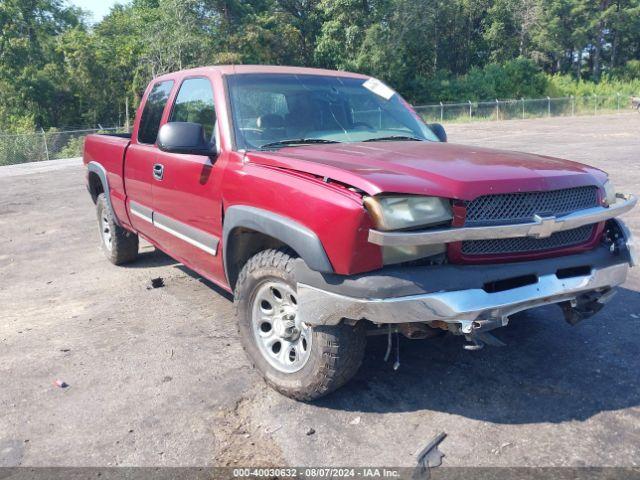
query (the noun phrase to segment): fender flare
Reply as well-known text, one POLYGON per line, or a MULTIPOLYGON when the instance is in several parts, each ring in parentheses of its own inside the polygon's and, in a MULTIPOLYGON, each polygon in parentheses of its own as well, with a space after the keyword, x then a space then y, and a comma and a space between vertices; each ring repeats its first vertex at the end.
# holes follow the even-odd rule
POLYGON ((117 225, 121 226, 119 221, 112 206, 110 194, 110 190, 108 180, 107 173, 104 167, 100 164, 94 161, 92 161, 87 164, 87 168, 89 172, 94 173, 98 176, 102 184, 106 202, 108 207, 111 211, 114 220, 117 225))
POLYGON ((229 238, 232 231, 237 228, 245 228, 262 233, 278 240, 291 247, 305 262, 309 268, 320 272, 333 273, 333 268, 319 238, 313 231, 294 220, 260 208, 242 205, 230 206, 225 212, 223 228, 224 261, 225 275, 229 278, 228 264, 229 238))

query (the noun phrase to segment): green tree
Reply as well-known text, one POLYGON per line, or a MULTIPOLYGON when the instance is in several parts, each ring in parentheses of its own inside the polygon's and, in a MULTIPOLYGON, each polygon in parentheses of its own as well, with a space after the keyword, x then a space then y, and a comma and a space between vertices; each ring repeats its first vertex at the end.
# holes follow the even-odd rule
POLYGON ((90 126, 125 123, 131 119, 149 80, 162 73, 207 64, 244 63, 288 64, 354 70, 373 75, 392 85, 412 102, 479 100, 577 92, 607 92, 636 89, 640 57, 640 0, 130 0, 113 7, 108 15, 96 25, 89 25, 83 12, 60 0, 0 0, 0 131, 23 131, 41 127, 90 126))
MULTIPOLYGON (((82 23, 82 16, 79 10, 65 6, 61 0, 4 0, 0 4, 0 83, 2 87, 0 95, 0 119, 19 119, 27 117, 35 124, 46 125, 65 120, 60 110, 61 102, 69 101, 69 91, 59 85, 59 75, 63 59, 56 52, 56 44, 59 34, 82 23)), ((4 130, 11 130, 16 128, 10 122, 0 126, 4 130)), ((18 121, 20 125, 24 126, 25 121, 18 121)))

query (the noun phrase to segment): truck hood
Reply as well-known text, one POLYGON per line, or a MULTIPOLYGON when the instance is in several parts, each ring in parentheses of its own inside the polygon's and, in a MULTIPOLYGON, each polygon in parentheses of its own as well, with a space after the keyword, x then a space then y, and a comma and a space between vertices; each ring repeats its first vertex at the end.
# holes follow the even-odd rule
POLYGON ((606 179, 606 174, 600 170, 574 162, 545 156, 444 143, 408 141, 404 142, 377 142, 338 144, 325 144, 283 148, 273 152, 253 151, 247 153, 247 159, 251 162, 275 168, 304 172, 334 180, 357 188, 372 196, 381 192, 430 195, 467 200, 486 194, 550 190, 589 185, 601 185, 606 179))

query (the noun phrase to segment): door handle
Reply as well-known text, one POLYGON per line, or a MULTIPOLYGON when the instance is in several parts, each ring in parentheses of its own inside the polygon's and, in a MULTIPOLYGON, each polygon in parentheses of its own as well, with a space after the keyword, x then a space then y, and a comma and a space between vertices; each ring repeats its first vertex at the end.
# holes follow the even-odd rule
POLYGON ((153 169, 153 175, 156 180, 161 180, 163 179, 164 171, 164 166, 161 164, 154 164, 153 169))

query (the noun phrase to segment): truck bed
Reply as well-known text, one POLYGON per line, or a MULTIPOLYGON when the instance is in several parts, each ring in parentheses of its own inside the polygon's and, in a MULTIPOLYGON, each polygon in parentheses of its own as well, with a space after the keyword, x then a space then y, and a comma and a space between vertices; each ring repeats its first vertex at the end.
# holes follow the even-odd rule
POLYGON ((83 159, 85 164, 95 161, 105 168, 109 174, 116 174, 121 175, 126 150, 130 143, 131 134, 92 134, 85 137, 83 159))
POLYGON ((131 133, 102 133, 100 134, 95 134, 97 135, 104 136, 119 137, 117 138, 131 139, 131 133))
POLYGON ((124 164, 126 152, 131 140, 131 134, 92 134, 87 136, 84 143, 83 160, 84 164, 94 163, 99 165, 98 169, 103 169, 107 180, 110 195, 113 208, 118 217, 122 219, 126 219, 127 215, 125 207, 124 164))

